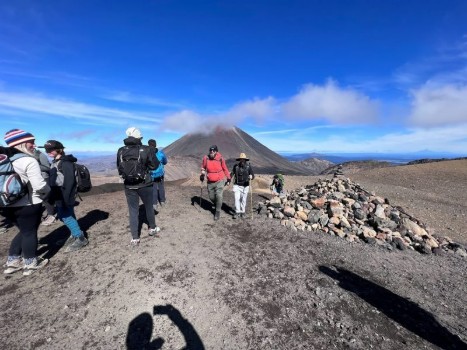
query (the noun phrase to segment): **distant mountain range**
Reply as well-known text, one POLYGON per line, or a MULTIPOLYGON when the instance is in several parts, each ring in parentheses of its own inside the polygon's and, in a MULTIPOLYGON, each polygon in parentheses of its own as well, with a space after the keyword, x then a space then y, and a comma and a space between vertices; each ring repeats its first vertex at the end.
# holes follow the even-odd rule
MULTIPOLYGON (((166 169, 166 179, 171 180, 176 180, 193 176, 199 174, 200 170, 202 157, 207 154, 211 145, 217 145, 230 170, 241 153, 246 153, 256 174, 269 174, 282 173, 288 175, 315 175, 333 173, 337 164, 343 164, 347 171, 355 171, 359 168, 369 168, 391 166, 405 164, 416 161, 432 161, 438 158, 450 159, 461 157, 457 155, 424 151, 424 152, 401 154, 365 153, 367 154, 355 153, 334 154, 306 153, 294 154, 286 153, 278 154, 265 146, 244 131, 236 127, 215 130, 210 134, 187 134, 163 149, 169 159, 166 169)), ((96 175, 111 176, 117 175, 116 164, 116 153, 96 155, 75 153, 80 162, 88 166, 91 172, 96 175)))
POLYGON ((441 152, 422 151, 420 152, 411 152, 402 154, 392 153, 344 153, 332 154, 310 153, 305 153, 293 154, 286 152, 278 152, 288 160, 298 162, 311 158, 315 158, 329 161, 336 164, 352 161, 365 161, 370 160, 388 162, 394 164, 405 164, 409 162, 421 159, 451 159, 465 157, 467 154, 460 154, 441 152))

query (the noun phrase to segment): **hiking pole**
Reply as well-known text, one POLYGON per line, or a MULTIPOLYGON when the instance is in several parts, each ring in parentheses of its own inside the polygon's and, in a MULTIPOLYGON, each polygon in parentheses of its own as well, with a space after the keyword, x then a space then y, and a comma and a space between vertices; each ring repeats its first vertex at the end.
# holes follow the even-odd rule
POLYGON ((200 191, 199 206, 201 209, 201 205, 203 194, 203 182, 201 182, 200 191))
POLYGON ((253 190, 253 181, 251 181, 250 184, 250 200, 251 214, 251 218, 253 221, 253 206, 252 202, 253 190))

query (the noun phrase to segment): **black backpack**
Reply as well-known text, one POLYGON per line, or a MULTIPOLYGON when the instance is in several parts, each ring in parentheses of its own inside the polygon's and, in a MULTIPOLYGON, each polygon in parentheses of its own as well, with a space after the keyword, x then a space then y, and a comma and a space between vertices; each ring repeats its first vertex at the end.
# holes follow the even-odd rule
POLYGON ((77 192, 81 192, 82 193, 90 191, 92 188, 91 178, 89 170, 86 166, 81 164, 75 163, 75 172, 77 184, 77 192))
POLYGON ((243 167, 242 171, 240 171, 240 167, 237 163, 235 166, 235 172, 236 182, 240 184, 241 184, 249 183, 249 179, 250 167, 249 162, 246 162, 245 166, 243 167))
MULTIPOLYGON (((84 165, 76 163, 73 163, 76 182, 77 187, 76 188, 77 193, 83 193, 88 192, 92 189, 92 185, 90 173, 88 168, 84 165)), ((62 173, 62 161, 58 161, 57 168, 58 173, 62 173)), ((63 184, 63 175, 61 175, 62 179, 63 184)))
POLYGON ((146 173, 147 173, 145 165, 141 159, 141 153, 143 152, 143 148, 140 146, 124 146, 120 154, 119 164, 118 169, 119 175, 121 175, 125 182, 125 184, 133 185, 142 183, 145 181, 146 173))

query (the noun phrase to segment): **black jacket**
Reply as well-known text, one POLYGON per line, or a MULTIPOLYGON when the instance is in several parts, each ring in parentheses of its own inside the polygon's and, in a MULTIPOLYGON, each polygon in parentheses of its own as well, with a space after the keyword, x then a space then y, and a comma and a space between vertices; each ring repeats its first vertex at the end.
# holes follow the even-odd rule
POLYGON ((69 155, 64 155, 58 159, 53 159, 50 171, 49 183, 51 187, 51 195, 49 200, 53 202, 58 206, 75 206, 75 199, 77 191, 77 185, 75 173, 75 168, 74 164, 78 160, 71 154, 69 155))
POLYGON ((132 137, 127 137, 124 141, 125 146, 119 148, 117 155, 117 169, 119 169, 120 161, 121 154, 125 148, 130 147, 137 147, 142 149, 141 156, 141 161, 145 167, 147 175, 144 182, 140 184, 134 185, 135 184, 129 185, 124 182, 124 185, 128 188, 135 189, 144 187, 148 186, 152 186, 152 180, 150 175, 150 171, 156 169, 159 165, 159 161, 156 157, 154 151, 148 146, 142 144, 140 139, 132 137))

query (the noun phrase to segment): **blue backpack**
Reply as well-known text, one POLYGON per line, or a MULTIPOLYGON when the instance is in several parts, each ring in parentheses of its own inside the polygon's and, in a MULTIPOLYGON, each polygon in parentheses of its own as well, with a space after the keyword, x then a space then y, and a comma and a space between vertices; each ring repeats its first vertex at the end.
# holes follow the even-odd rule
POLYGON ((14 170, 12 162, 17 159, 28 155, 19 153, 9 157, 4 154, 0 154, 0 207, 5 207, 10 205, 16 202, 27 194, 28 192, 27 186, 23 183, 20 177, 14 170))
POLYGON ((164 169, 164 165, 168 164, 167 163, 167 158, 165 154, 162 150, 158 150, 156 153, 156 156, 160 163, 158 167, 155 170, 151 171, 151 178, 154 180, 163 177, 165 173, 164 169))

